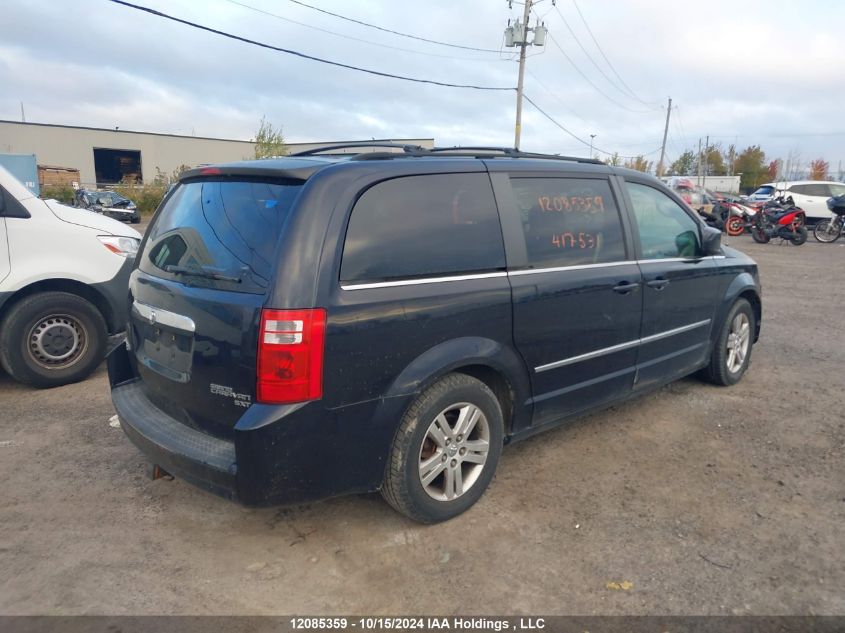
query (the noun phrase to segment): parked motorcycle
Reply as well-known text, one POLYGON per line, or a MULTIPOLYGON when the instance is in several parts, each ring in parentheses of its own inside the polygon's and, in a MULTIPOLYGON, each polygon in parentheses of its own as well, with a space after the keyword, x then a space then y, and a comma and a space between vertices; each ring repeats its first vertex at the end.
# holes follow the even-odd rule
POLYGON ((707 224, 724 232, 731 236, 737 236, 742 234, 745 230, 749 230, 757 210, 732 201, 723 200, 716 203, 710 213, 703 212, 703 209, 699 209, 699 213, 704 219, 707 224))
POLYGON ((789 241, 796 246, 804 244, 809 236, 805 223, 806 218, 803 210, 795 205, 791 197, 785 199, 780 198, 766 203, 755 215, 749 229, 754 240, 759 243, 768 243, 774 236, 789 241))
POLYGON ((820 221, 815 224, 813 231, 815 239, 824 243, 831 243, 837 240, 845 231, 845 194, 827 199, 827 205, 831 212, 835 214, 835 218, 820 221))

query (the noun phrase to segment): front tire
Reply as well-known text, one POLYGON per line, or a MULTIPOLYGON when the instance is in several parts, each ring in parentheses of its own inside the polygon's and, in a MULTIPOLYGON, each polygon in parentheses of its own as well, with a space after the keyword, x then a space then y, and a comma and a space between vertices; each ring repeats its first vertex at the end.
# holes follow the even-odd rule
POLYGON ((815 223, 813 230, 813 234, 816 240, 823 243, 831 243, 836 241, 841 235, 841 231, 836 227, 834 225, 831 220, 823 220, 815 223))
POLYGON ((756 328, 756 319, 754 311, 748 300, 744 299, 738 299, 731 308, 723 322, 715 341, 709 365, 702 371, 702 377, 709 382, 722 386, 728 386, 736 384, 742 377, 750 364, 754 335, 756 328))
POLYGON ((482 495, 493 477, 502 448, 504 423, 500 405, 492 391, 481 381, 463 374, 456 373, 445 376, 422 393, 405 413, 395 436, 381 491, 383 498, 396 510, 412 519, 424 523, 434 523, 450 519, 469 509, 482 495))
POLYGON ((105 321, 95 306, 77 295, 63 292, 44 292, 25 297, 12 306, 0 326, 0 364, 15 380, 37 387, 53 387, 82 380, 94 370, 104 358, 107 334, 105 321))
POLYGON ((771 238, 766 232, 764 228, 752 227, 751 230, 751 234, 754 241, 758 243, 765 244, 769 242, 771 238))

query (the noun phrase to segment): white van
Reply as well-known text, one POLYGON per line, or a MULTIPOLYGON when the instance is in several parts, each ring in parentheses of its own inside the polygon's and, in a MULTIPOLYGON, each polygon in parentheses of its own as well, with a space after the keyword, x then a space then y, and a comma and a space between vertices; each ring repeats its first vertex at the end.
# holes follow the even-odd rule
POLYGON ((128 279, 141 236, 137 231, 116 220, 88 211, 37 198, 5 169, 0 166, 0 364, 14 379, 38 387, 50 387, 81 380, 97 367, 105 356, 109 336, 124 331, 127 320, 127 297, 128 279))

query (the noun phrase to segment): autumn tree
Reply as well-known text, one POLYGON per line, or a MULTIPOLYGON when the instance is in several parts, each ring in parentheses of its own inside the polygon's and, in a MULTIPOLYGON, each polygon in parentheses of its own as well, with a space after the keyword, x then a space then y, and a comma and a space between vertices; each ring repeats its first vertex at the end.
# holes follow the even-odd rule
POLYGON ((706 176, 711 175, 723 176, 727 174, 727 169, 720 144, 712 144, 702 149, 700 156, 696 156, 694 168, 694 173, 701 173, 706 176))
POLYGON ((770 162, 767 168, 767 172, 768 180, 773 182, 777 179, 779 174, 781 170, 782 162, 780 159, 775 159, 770 162))
POLYGON ((606 158, 604 162, 608 165, 613 166, 621 166, 621 159, 617 151, 612 155, 606 158))
POLYGON ((694 169, 696 158, 695 153, 691 150, 686 150, 669 166, 669 175, 678 176, 692 175, 694 169))
POLYGON ((756 189, 764 180, 767 176, 768 163, 767 165, 765 154, 759 145, 751 145, 744 149, 737 157, 735 164, 735 172, 741 174, 741 188, 756 189))
POLYGON ((809 180, 826 180, 828 177, 829 163, 821 158, 819 158, 810 162, 809 180))
POLYGON ((263 116, 260 121, 259 128, 255 136, 255 158, 258 159, 284 155, 288 154, 288 149, 286 145, 281 127, 275 128, 272 123, 268 122, 263 116))
POLYGON ((648 161, 641 155, 625 159, 622 166, 627 168, 645 172, 650 172, 653 165, 653 161, 648 161))

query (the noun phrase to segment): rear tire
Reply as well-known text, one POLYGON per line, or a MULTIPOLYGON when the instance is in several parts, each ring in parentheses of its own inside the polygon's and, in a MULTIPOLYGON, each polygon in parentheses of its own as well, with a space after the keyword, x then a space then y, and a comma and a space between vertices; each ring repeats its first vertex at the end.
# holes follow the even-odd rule
POLYGON ((834 232, 832 221, 830 220, 821 220, 814 225, 813 234, 816 240, 823 243, 831 243, 836 241, 841 235, 841 230, 837 229, 834 232))
POLYGON ((737 300, 731 308, 722 324, 715 341, 709 365, 702 370, 701 377, 707 381, 720 386, 728 386, 736 384, 742 378, 750 363, 756 327, 756 319, 754 311, 748 300, 742 298, 737 300))
POLYGON ((795 227, 795 231, 797 235, 795 238, 791 238, 790 241, 793 245, 799 246, 804 244, 808 238, 808 231, 805 225, 800 225, 795 227))
POLYGON ((736 216, 731 216, 727 221, 725 226, 726 232, 729 236, 737 236, 741 235, 744 231, 744 222, 740 217, 736 216))
POLYGON ((63 292, 43 292, 22 299, 12 306, 0 325, 0 364, 15 380, 37 387, 53 387, 82 380, 94 370, 104 358, 107 334, 105 321, 95 306, 77 295, 63 292))
POLYGON ((466 511, 481 497, 493 477, 502 448, 504 423, 500 405, 492 391, 481 381, 463 374, 455 373, 444 377, 420 394, 404 415, 394 440, 381 491, 382 496, 396 510, 412 519, 424 523, 433 523, 448 520, 466 511))

